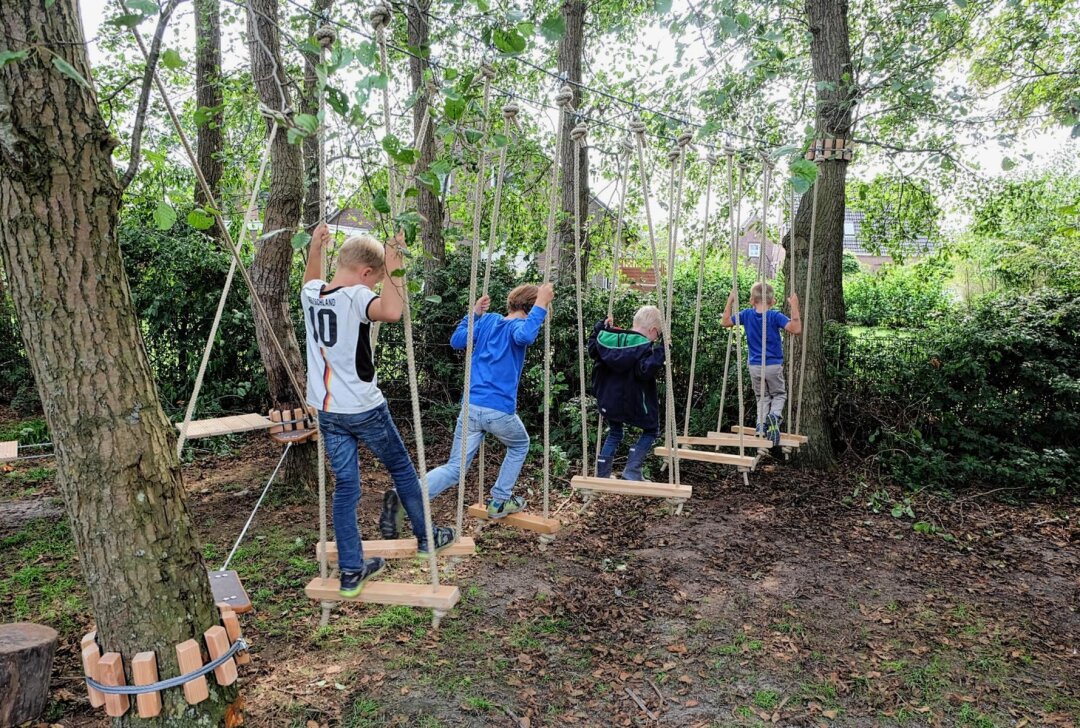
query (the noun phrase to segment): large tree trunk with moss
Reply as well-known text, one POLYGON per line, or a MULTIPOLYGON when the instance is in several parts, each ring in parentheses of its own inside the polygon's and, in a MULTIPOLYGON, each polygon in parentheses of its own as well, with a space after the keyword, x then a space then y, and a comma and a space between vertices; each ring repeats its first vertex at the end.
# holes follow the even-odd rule
MULTIPOLYGON (((580 154, 580 175, 577 186, 580 196, 577 201, 580 206, 583 229, 588 219, 589 186, 588 155, 584 147, 578 152, 577 143, 571 139, 571 131, 577 123, 571 114, 562 118, 563 132, 563 141, 560 153, 562 162, 561 217, 558 238, 556 280, 567 282, 574 281, 574 263, 575 183, 574 179, 575 155, 580 154)), ((580 109, 582 103, 581 84, 584 47, 584 31, 586 8, 585 0, 564 0, 561 10, 566 28, 558 48, 558 69, 569 81, 574 94, 572 104, 575 109, 580 109)), ((581 275, 587 275, 584 264, 581 275)))
MULTIPOLYGON (((175 455, 176 433, 160 406, 121 259, 117 230, 121 190, 110 153, 116 145, 99 113, 93 92, 59 70, 58 59, 86 79, 91 79, 76 1, 60 0, 50 7, 40 0, 0 2, 0 52, 24 50, 30 38, 39 48, 0 70, 0 254, 56 451, 57 480, 69 517, 102 648, 121 653, 127 663, 137 652, 154 650, 162 676, 179 674, 174 645, 195 638, 219 620, 175 455)), ((190 707, 179 690, 163 692, 166 719, 155 724, 171 726, 224 725, 228 713, 235 713, 236 689, 214 687, 208 700, 190 707)), ((141 723, 130 713, 116 725, 141 723)))
MULTIPOLYGON (((427 14, 431 4, 430 0, 416 0, 407 5, 408 41, 410 48, 419 49, 420 53, 409 57, 411 89, 418 99, 413 108, 414 136, 418 136, 424 119, 429 113, 430 95, 426 89, 425 74, 430 72, 430 64, 426 59, 430 50, 430 29, 427 14)), ((417 210, 422 217, 421 232, 424 250, 424 269, 428 275, 446 264, 446 252, 443 231, 443 206, 441 197, 428 187, 417 185, 419 193, 417 199, 417 210)), ((432 120, 424 138, 418 148, 417 173, 427 171, 436 158, 436 129, 432 120)), ((499 117, 493 113, 493 119, 499 117)))
MULTIPOLYGON (((194 0, 196 49, 195 54, 196 88, 196 103, 198 108, 213 110, 198 128, 197 139, 197 160, 215 200, 220 198, 220 185, 224 169, 222 156, 224 149, 223 127, 224 123, 224 105, 221 79, 220 0, 194 0)), ((202 206, 209 204, 201 185, 195 185, 195 203, 202 206)), ((210 232, 218 238, 222 235, 216 223, 210 232)))
MULTIPOLYGON (((290 304, 299 293, 291 288, 290 276, 294 252, 290 241, 300 221, 304 195, 304 171, 301 146, 289 143, 284 129, 280 129, 271 145, 269 196, 264 212, 264 231, 284 231, 258 242, 250 272, 254 288, 267 310, 269 323, 254 309, 257 339, 275 408, 302 406, 304 393, 295 391, 288 376, 290 368, 301 387, 305 380, 305 368, 290 312, 290 304), (272 342, 272 334, 277 337, 287 355, 283 362, 272 342)), ((254 82, 261 102, 269 108, 290 116, 294 110, 281 52, 278 25, 278 5, 276 0, 251 0, 247 20, 248 36, 254 82)), ((295 486, 314 486, 317 475, 317 453, 314 443, 292 448, 282 471, 282 481, 295 486)))
MULTIPOLYGON (((812 287, 802 313, 805 334, 792 347, 793 360, 798 374, 802 345, 806 347, 805 383, 792 382, 791 396, 797 396, 800 385, 803 391, 800 433, 809 436, 809 443, 798 451, 802 462, 817 467, 832 467, 835 461, 831 430, 831 384, 828 378, 823 344, 825 321, 843 321, 842 264, 846 174, 848 162, 841 160, 828 160, 818 163, 817 200, 812 287)), ((818 138, 849 138, 855 100, 849 40, 847 0, 807 0, 805 8, 812 36, 811 51, 814 76, 817 85, 816 134, 818 138)), ((798 292, 804 296, 814 193, 802 196, 796 216, 794 254, 798 292)))

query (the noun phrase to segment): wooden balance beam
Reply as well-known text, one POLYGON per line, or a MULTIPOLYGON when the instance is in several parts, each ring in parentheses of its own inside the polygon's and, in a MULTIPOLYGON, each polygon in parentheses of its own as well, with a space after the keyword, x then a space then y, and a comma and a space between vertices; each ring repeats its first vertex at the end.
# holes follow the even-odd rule
MULTIPOLYGON (((398 559, 409 558, 417 556, 418 544, 416 538, 363 541, 363 550, 365 558, 380 557, 386 559, 398 559)), ((437 553, 438 556, 465 556, 475 554, 476 550, 475 540, 471 537, 461 537, 455 542, 437 553)), ((328 563, 337 564, 338 558, 338 550, 335 541, 326 542, 328 563)), ((316 544, 316 558, 321 557, 321 544, 316 544)))
POLYGON ((663 447, 656 447, 653 453, 660 457, 677 457, 682 460, 692 460, 727 465, 732 465, 744 469, 751 470, 756 466, 757 458, 750 456, 740 456, 734 454, 695 450, 684 448, 671 449, 663 447))
POLYGON ((542 534, 553 534, 558 532, 561 527, 561 522, 555 518, 545 518, 539 515, 525 512, 514 513, 498 519, 489 519, 487 512, 487 507, 482 504, 469 505, 468 512, 470 516, 479 519, 507 525, 517 528, 542 534))
POLYGON ((632 496, 672 499, 689 499, 692 494, 691 486, 641 481, 632 481, 610 478, 576 476, 571 479, 571 487, 577 489, 632 496))
POLYGON ((460 590, 457 586, 443 585, 436 587, 429 585, 377 581, 364 583, 358 596, 351 598, 342 597, 339 592, 340 586, 339 579, 317 577, 306 585, 305 592, 308 597, 316 601, 337 602, 357 602, 390 605, 400 605, 449 611, 460 599, 460 590))

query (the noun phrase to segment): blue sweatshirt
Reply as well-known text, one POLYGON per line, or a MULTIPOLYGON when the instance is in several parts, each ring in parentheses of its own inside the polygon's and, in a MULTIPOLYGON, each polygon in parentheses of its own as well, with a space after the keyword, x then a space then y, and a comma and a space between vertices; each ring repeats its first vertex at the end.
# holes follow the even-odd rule
MULTIPOLYGON (((470 396, 470 404, 489 408, 510 414, 516 413, 517 392, 527 346, 535 341, 541 329, 547 313, 543 307, 533 305, 526 319, 514 318, 509 319, 497 313, 488 313, 475 319, 470 396)), ((454 349, 465 349, 468 339, 468 315, 459 323, 449 342, 454 349)))
POLYGON ((749 353, 749 366, 761 366, 762 320, 766 318, 766 365, 775 365, 784 363, 783 343, 780 333, 788 323, 790 319, 777 309, 769 309, 766 317, 752 309, 744 309, 737 314, 737 322, 743 326, 746 334, 749 353))

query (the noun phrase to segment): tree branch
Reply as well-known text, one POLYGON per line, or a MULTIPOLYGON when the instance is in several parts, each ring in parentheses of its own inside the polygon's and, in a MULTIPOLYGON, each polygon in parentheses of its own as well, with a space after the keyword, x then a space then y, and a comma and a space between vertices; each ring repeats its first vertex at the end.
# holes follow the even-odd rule
MULTIPOLYGON (((142 81, 142 85, 133 128, 129 164, 120 181, 122 189, 126 189, 133 180, 137 172, 141 157, 141 141, 149 99, 165 30, 172 13, 183 0, 171 0, 163 9, 151 43, 142 81)), ((121 10, 127 11, 125 3, 120 0, 121 10)))

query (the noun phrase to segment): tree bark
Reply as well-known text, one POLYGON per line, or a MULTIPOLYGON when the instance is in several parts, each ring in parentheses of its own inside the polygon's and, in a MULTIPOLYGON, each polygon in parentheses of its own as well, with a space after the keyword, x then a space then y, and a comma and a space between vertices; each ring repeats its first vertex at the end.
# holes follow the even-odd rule
MULTIPOLYGON (((66 506, 103 649, 131 657, 141 651, 154 650, 162 675, 178 675, 175 645, 200 635, 218 621, 199 542, 187 505, 175 448, 176 432, 161 408, 121 260, 117 228, 121 190, 110 153, 117 144, 102 119, 93 92, 59 71, 50 59, 61 59, 87 80, 91 77, 76 0, 59 0, 49 9, 39 0, 0 2, 0 51, 20 49, 9 39, 35 39, 40 49, 0 70, 0 252, 56 452, 57 482, 66 506)), ((236 698, 236 689, 215 687, 207 701, 189 707, 178 690, 163 693, 168 720, 156 724, 173 726, 222 725, 236 698)), ((130 714, 115 725, 140 723, 130 714)))
MULTIPOLYGON (((209 187, 215 198, 220 201, 220 185, 224 170, 223 154, 224 148, 223 128, 224 122, 224 103, 221 82, 220 0, 194 0, 196 49, 195 61, 196 83, 196 104, 198 108, 215 109, 209 119, 197 128, 197 161, 205 176, 209 187)), ((208 205, 208 201, 200 185, 195 185, 195 203, 200 206, 208 205)), ((221 233, 216 223, 209 233, 220 239, 221 233)))
MULTIPOLYGON (((571 114, 562 119, 563 131, 563 140, 560 152, 562 161, 561 218, 559 229, 555 275, 557 281, 574 281, 574 233, 575 191, 574 177, 577 146, 570 133, 577 122, 571 114)), ((582 66, 584 50, 584 25, 586 6, 585 0, 564 0, 561 10, 565 21, 566 29, 558 48, 558 69, 569 81, 574 94, 572 104, 575 109, 581 109, 582 96, 580 87, 576 85, 582 82, 582 66)), ((580 154, 579 200, 583 229, 588 219, 589 177, 587 148, 581 147, 580 154)), ((582 276, 587 277, 586 267, 582 265, 582 276)), ((584 243, 584 228, 582 234, 584 243)))
MULTIPOLYGON (((426 90, 425 73, 430 72, 430 63, 425 59, 430 50, 430 30, 427 15, 432 0, 416 0, 407 4, 408 42, 410 48, 419 49, 424 59, 410 56, 410 78, 412 90, 418 99, 413 109, 414 136, 418 135, 424 119, 429 113, 429 94, 426 90)), ((424 271, 429 275, 446 264, 446 252, 443 231, 443 205, 441 197, 429 188, 418 184, 417 210, 422 217, 421 232, 424 250, 424 271)), ((430 123, 428 131, 418 149, 419 155, 416 167, 417 173, 427 171, 436 158, 435 125, 430 123)))
MULTIPOLYGON (((295 392, 290 381, 287 368, 291 368, 301 383, 305 381, 305 368, 290 312, 290 303, 297 294, 289 287, 293 259, 292 236, 299 223, 304 196, 304 170, 301 147, 288 142, 285 130, 280 129, 271 146, 269 196, 264 213, 264 230, 284 230, 258 243, 250 272, 255 291, 265 305, 270 320, 269 325, 254 311, 256 333, 272 399, 276 408, 290 408, 304 403, 296 401, 304 394, 295 392), (273 346, 271 332, 275 335, 285 350, 287 361, 282 361, 273 346)), ((251 0, 247 21, 253 78, 261 103, 290 117, 293 111, 291 96, 280 49, 277 0, 251 0)), ((282 480, 290 485, 310 487, 316 482, 317 451, 313 443, 292 448, 282 471, 282 480)))
MULTIPOLYGON (((805 384, 792 381, 792 396, 798 396, 799 386, 803 388, 801 432, 809 437, 809 443, 799 450, 800 461, 814 467, 829 468, 836 464, 831 433, 831 398, 824 351, 824 326, 826 321, 844 321, 842 278, 843 228, 847 161, 831 159, 818 162, 817 199, 812 288, 802 313, 804 333, 792 347, 793 363, 798 374, 802 346, 806 347, 805 384)), ((807 0, 805 10, 812 35, 811 54, 815 81, 818 85, 816 112, 816 138, 848 138, 856 96, 852 83, 851 51, 849 41, 847 0, 807 0)), ((794 256, 799 293, 805 292, 812 211, 814 195, 813 190, 802 197, 796 214, 794 256)), ((790 237, 787 241, 789 255, 791 251, 790 237)))
MULTIPOLYGON (((325 195, 326 191, 319 188, 320 173, 319 136, 309 136, 303 140, 304 174, 304 186, 305 194, 302 218, 303 226, 310 227, 319 222, 320 204, 320 194, 325 195)), ((304 79, 301 112, 317 116, 320 108, 320 101, 316 68, 321 59, 318 54, 304 52, 304 79)), ((309 39, 313 39, 319 27, 320 16, 332 6, 332 0, 316 0, 312 7, 308 28, 309 39)))

